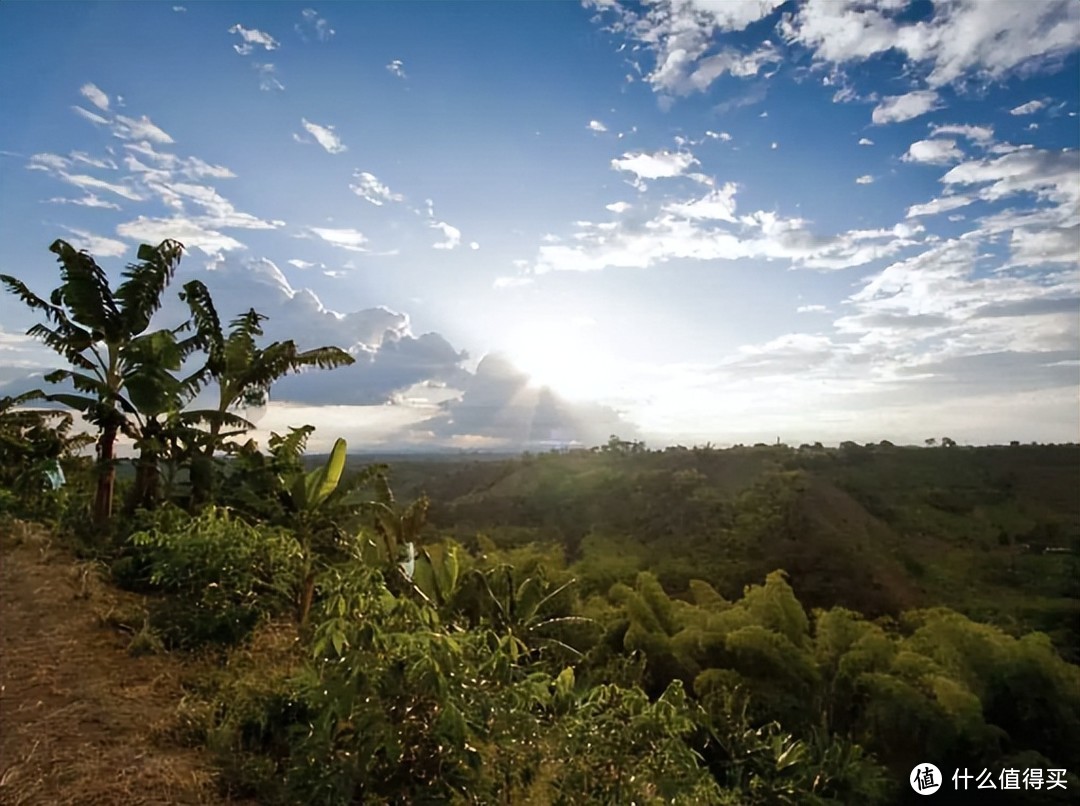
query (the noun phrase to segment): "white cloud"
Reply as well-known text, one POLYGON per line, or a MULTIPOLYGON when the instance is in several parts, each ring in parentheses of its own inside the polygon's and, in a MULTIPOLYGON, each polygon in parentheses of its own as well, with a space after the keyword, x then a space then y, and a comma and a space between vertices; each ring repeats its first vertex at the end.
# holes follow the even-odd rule
POLYGON ((979 191, 980 198, 992 201, 1018 192, 1028 192, 1055 201, 1077 203, 1080 192, 1076 179, 1080 164, 1077 150, 1052 151, 1028 148, 1014 151, 995 158, 965 162, 952 168, 940 180, 947 185, 988 184, 979 191))
POLYGON ((284 85, 277 77, 275 64, 269 63, 253 63, 252 66, 259 75, 259 82, 260 90, 265 92, 282 91, 286 88, 284 85))
POLYGON ((705 131, 705 137, 712 139, 717 139, 723 142, 729 142, 733 139, 729 132, 723 131, 718 133, 710 130, 705 131))
POLYGON ((617 214, 621 214, 632 208, 632 205, 624 201, 621 201, 605 205, 605 209, 606 209, 617 214))
POLYGON ((1039 111, 1046 106, 1045 102, 1041 100, 1034 100, 1018 106, 1010 110, 1010 114, 1016 116, 1029 115, 1039 111))
POLYGON ((863 175, 856 178, 855 181, 858 184, 870 184, 875 181, 873 175, 863 175))
POLYGON ((356 182, 349 187, 356 195, 377 206, 381 206, 386 202, 399 202, 404 199, 403 195, 394 193, 384 184, 379 181, 376 176, 368 172, 358 171, 353 174, 356 182))
POLYGON ((295 31, 306 41, 310 36, 320 41, 327 41, 334 36, 335 32, 326 19, 320 17, 316 10, 308 8, 301 12, 301 22, 295 25, 295 31))
POLYGON ((596 132, 607 132, 608 130, 606 126, 601 122, 597 120, 590 120, 587 126, 591 131, 596 132))
POLYGON ((958 135, 984 146, 989 144, 993 141, 994 131, 991 126, 982 126, 949 124, 933 126, 930 133, 932 138, 941 135, 958 135))
POLYGON ((480 249, 480 244, 476 241, 470 241, 469 246, 470 250, 476 251, 480 249))
POLYGON ((113 123, 113 132, 116 137, 127 140, 143 140, 161 144, 174 144, 173 138, 152 122, 145 114, 138 119, 117 115, 113 123))
POLYGON ((74 175, 61 172, 60 178, 72 185, 85 189, 105 190, 133 201, 140 201, 145 198, 142 194, 130 187, 104 181, 88 175, 78 174, 74 175))
POLYGON ((405 79, 408 78, 404 69, 404 64, 402 60, 396 59, 386 65, 386 70, 399 79, 405 79))
POLYGON ((110 121, 108 119, 77 105, 74 105, 70 108, 85 119, 97 125, 108 125, 110 121))
POLYGON ((95 235, 86 231, 68 227, 64 227, 75 237, 68 239, 77 249, 84 249, 96 257, 120 257, 124 255, 128 247, 123 242, 108 238, 95 235))
POLYGON ((370 251, 364 245, 368 243, 368 239, 363 233, 351 228, 330 228, 310 227, 309 231, 319 238, 337 247, 351 251, 366 252, 370 251))
POLYGON ((829 0, 810 0, 780 26, 786 40, 809 47, 817 60, 837 64, 860 61, 894 50, 911 62, 930 68, 925 80, 932 89, 950 84, 972 74, 998 81, 1014 73, 1031 74, 1052 65, 1075 47, 1077 26, 1080 21, 1080 6, 1070 0, 1046 0, 1042 2, 1001 3, 966 0, 935 6, 930 19, 900 19, 908 7, 906 3, 892 2, 882 4, 829 0))
POLYGON ((81 87, 80 93, 99 109, 105 111, 109 110, 110 101, 109 96, 92 83, 87 83, 81 87))
POLYGON ((697 159, 689 152, 674 152, 662 150, 650 154, 646 152, 626 153, 620 158, 611 159, 611 167, 616 170, 634 173, 638 179, 652 179, 676 177, 686 172, 691 166, 699 164, 697 159))
POLYGON ((922 140, 912 143, 907 152, 903 155, 902 161, 938 165, 961 161, 964 157, 964 153, 956 147, 956 141, 951 139, 935 139, 931 140, 922 140))
POLYGON ((92 208, 96 208, 120 210, 121 208, 119 204, 107 201, 101 199, 92 192, 81 198, 73 199, 55 197, 48 200, 49 203, 70 204, 92 208))
POLYGON ((183 13, 187 11, 187 8, 181 5, 172 5, 172 11, 179 13, 183 13))
POLYGON ((247 29, 238 23, 228 29, 228 33, 237 34, 241 37, 242 42, 233 46, 237 53, 241 55, 250 55, 259 45, 268 51, 276 50, 280 45, 271 35, 257 29, 247 29))
POLYGON ((969 205, 976 200, 972 197, 961 195, 955 195, 936 198, 926 203, 909 206, 906 216, 908 218, 923 216, 935 215, 969 205))
POLYGON ((303 270, 323 266, 323 264, 293 258, 287 261, 288 264, 293 266, 298 269, 303 270))
POLYGON ((808 305, 804 305, 797 307, 796 312, 799 313, 827 313, 828 309, 825 305, 817 304, 810 304, 808 305))
POLYGON ((655 56, 654 68, 644 77, 656 91, 681 95, 704 91, 719 77, 726 74, 741 77, 755 76, 765 64, 779 61, 780 56, 770 41, 748 54, 729 47, 716 46, 714 35, 719 32, 741 31, 753 23, 768 16, 781 4, 783 0, 726 0, 718 3, 705 0, 662 0, 638 12, 613 4, 606 7, 618 16, 612 29, 624 33, 655 56))
MULTIPOLYGON (((338 154, 348 150, 334 130, 334 126, 322 126, 302 119, 302 124, 305 130, 314 138, 315 142, 331 154, 338 154)), ((298 142, 304 143, 309 142, 299 135, 293 134, 294 139, 298 142)))
POLYGON ((686 202, 671 203, 664 206, 664 212, 691 219, 718 220, 736 223, 735 210, 736 206, 734 197, 738 187, 734 183, 728 182, 722 187, 711 191, 703 197, 686 202))
POLYGON ((459 246, 461 242, 461 234, 460 230, 444 222, 433 221, 428 225, 432 228, 443 232, 444 240, 434 244, 433 248, 441 250, 451 250, 459 246))
POLYGON ((135 220, 118 225, 116 229, 118 235, 138 242, 156 243, 169 238, 178 240, 189 249, 197 248, 209 256, 220 252, 244 249, 245 245, 231 237, 207 227, 197 219, 184 216, 174 216, 170 218, 151 218, 139 215, 135 220))
POLYGON ((872 113, 872 120, 874 124, 882 125, 890 123, 901 122, 918 117, 938 108, 939 97, 937 91, 927 90, 920 90, 897 96, 891 96, 884 99, 875 107, 872 113))
POLYGON ((863 146, 871 146, 875 143, 869 138, 864 137, 859 139, 858 145, 863 146))
POLYGON ((774 141, 775 142, 772 142, 770 146, 771 150, 775 150, 779 147, 778 143, 774 141))

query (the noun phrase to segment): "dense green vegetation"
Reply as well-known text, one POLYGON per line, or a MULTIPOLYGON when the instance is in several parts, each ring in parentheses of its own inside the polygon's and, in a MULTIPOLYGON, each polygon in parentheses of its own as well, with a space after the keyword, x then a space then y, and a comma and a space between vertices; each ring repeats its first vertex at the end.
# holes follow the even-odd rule
MULTIPOLYGON (((78 391, 0 400, 0 512, 38 519, 108 566, 114 583, 148 596, 132 651, 200 652, 214 662, 176 709, 175 736, 210 748, 219 765, 222 790, 266 803, 889 803, 902 799, 913 765, 930 760, 942 769, 1080 768, 1080 671, 1077 648, 1080 457, 1075 446, 959 447, 821 446, 649 450, 617 439, 597 450, 488 461, 395 462, 349 467, 342 439, 327 457, 304 457, 310 425, 274 435, 264 450, 243 436, 250 427, 236 412, 237 403, 258 401, 283 373, 349 362, 335 347, 303 351, 290 342, 259 346, 261 315, 250 310, 225 335, 205 287, 185 285, 190 319, 148 332, 182 249, 174 242, 144 248, 115 293, 94 260, 57 241, 62 284, 46 301, 12 277, 0 279, 47 320, 32 330, 72 365, 50 376, 78 391), (74 407, 97 429, 97 461, 80 460, 68 413, 24 407, 39 397, 74 407), (131 439, 138 455, 131 479, 117 478, 117 435, 131 439), (198 391, 217 383, 219 406, 207 412, 190 408, 198 391), (68 484, 55 488, 53 462, 63 466, 68 484), (125 512, 113 513, 114 485, 126 499, 125 512)), ((1070 775, 1068 790, 1017 792, 1015 802, 1068 802, 1080 782, 1070 775)))

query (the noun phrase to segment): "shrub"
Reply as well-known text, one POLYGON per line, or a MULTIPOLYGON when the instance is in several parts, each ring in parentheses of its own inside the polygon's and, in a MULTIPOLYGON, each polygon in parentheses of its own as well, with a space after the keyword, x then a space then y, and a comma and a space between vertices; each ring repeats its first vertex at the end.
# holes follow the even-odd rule
POLYGON ((282 612, 293 600, 299 547, 291 535, 279 529, 250 525, 223 510, 211 507, 192 520, 175 515, 162 515, 159 527, 133 533, 129 539, 131 551, 114 565, 113 575, 127 587, 168 594, 151 604, 151 624, 168 647, 192 648, 207 643, 232 644, 244 639, 264 616, 282 612))

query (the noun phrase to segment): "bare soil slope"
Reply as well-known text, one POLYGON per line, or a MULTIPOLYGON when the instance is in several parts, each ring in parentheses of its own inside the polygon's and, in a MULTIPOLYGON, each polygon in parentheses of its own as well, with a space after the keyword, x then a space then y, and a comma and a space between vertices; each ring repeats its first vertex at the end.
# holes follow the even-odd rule
POLYGON ((14 529, 0 526, 0 804, 203 804, 223 802, 216 794, 210 764, 197 750, 170 745, 165 730, 181 697, 181 660, 167 656, 132 657, 127 650, 131 637, 105 625, 108 612, 130 611, 137 598, 101 584, 91 565, 77 563, 71 556, 51 547, 46 535, 18 523, 14 529))

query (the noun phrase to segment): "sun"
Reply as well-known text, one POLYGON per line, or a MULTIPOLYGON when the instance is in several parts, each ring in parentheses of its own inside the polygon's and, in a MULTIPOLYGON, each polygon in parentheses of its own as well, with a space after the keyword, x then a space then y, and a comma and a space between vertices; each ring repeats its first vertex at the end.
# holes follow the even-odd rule
POLYGON ((531 386, 538 388, 547 387, 561 397, 572 400, 585 400, 594 399, 603 394, 607 372, 606 362, 602 353, 594 346, 587 327, 561 322, 548 327, 534 323, 521 327, 509 336, 502 351, 516 368, 529 376, 531 386))

